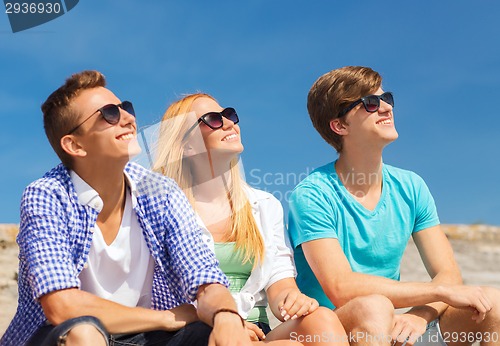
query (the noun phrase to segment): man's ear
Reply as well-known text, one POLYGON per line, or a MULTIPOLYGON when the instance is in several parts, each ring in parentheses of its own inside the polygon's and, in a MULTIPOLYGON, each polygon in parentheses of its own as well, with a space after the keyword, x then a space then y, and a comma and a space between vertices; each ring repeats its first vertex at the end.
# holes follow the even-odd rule
POLYGON ((345 123, 343 122, 338 118, 337 118, 330 121, 330 127, 332 131, 339 135, 346 135, 348 132, 348 130, 345 123))
POLYGON ((61 138, 60 143, 62 148, 65 152, 71 156, 76 157, 83 157, 87 155, 87 153, 82 146, 77 140, 75 136, 71 135, 65 135, 65 136, 61 138))

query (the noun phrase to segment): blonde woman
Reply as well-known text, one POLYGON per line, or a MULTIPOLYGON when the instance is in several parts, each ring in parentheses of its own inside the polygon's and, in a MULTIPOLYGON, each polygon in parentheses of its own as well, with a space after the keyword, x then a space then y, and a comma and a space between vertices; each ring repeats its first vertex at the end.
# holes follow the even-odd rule
POLYGON ((215 253, 222 269, 229 278, 232 293, 238 307, 238 312, 246 321, 246 328, 252 340, 259 341, 283 340, 279 344, 287 344, 291 341, 298 341, 308 345, 347 345, 347 338, 344 329, 335 314, 329 309, 318 307, 317 301, 302 294, 295 283, 295 272, 290 249, 286 246, 282 207, 279 201, 269 193, 251 188, 241 178, 238 163, 243 147, 240 136, 239 117, 233 108, 222 108, 212 96, 199 93, 187 96, 171 105, 167 110, 162 121, 153 169, 176 180, 188 197, 197 214, 199 223, 204 233, 204 240, 215 253), (266 310, 267 303, 273 313, 282 323, 271 331, 266 310))

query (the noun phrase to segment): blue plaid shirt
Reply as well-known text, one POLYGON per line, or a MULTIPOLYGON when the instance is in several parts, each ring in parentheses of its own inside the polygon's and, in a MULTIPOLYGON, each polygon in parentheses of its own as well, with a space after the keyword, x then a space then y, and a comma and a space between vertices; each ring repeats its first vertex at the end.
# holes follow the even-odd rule
MULTIPOLYGON (((50 171, 42 178, 29 185, 24 192, 21 204, 20 232, 17 239, 20 248, 19 259, 19 298, 17 312, 6 332, 0 341, 0 346, 14 346, 24 345, 34 332, 47 321, 39 302, 40 297, 50 292, 69 288, 80 287, 79 275, 87 260, 92 241, 91 229, 95 226, 98 212, 93 206, 80 204, 68 170, 61 164, 50 171)), ((171 309, 181 304, 194 301, 200 285, 211 283, 220 283, 228 287, 227 279, 218 267, 218 263, 213 254, 203 242, 200 230, 191 207, 186 197, 173 180, 147 170, 136 164, 130 162, 125 169, 128 176, 131 190, 138 202, 134 208, 146 242, 155 262, 151 307, 157 310, 171 309)))

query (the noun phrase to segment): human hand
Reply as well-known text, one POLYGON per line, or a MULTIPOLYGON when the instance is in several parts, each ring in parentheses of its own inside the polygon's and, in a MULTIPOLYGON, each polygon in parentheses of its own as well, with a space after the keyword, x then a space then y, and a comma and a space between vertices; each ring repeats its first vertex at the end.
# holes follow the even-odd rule
POLYGON ((199 320, 196 309, 192 304, 182 304, 172 309, 164 311, 165 317, 165 330, 170 331, 176 331, 195 321, 199 320))
POLYGON ((235 313, 221 312, 215 316, 213 329, 210 335, 208 346, 248 346, 252 344, 248 331, 245 324, 245 328, 243 327, 241 319, 235 313))
POLYGON ((442 296, 442 301, 453 307, 461 309, 468 309, 472 310, 472 319, 479 323, 485 319, 487 313, 492 310, 492 305, 488 298, 481 287, 461 285, 452 285, 448 286, 441 286, 440 289, 442 296))
POLYGON ((289 319, 293 320, 306 315, 312 312, 318 308, 319 304, 315 299, 309 297, 302 293, 297 289, 292 289, 288 291, 282 302, 278 304, 279 311, 284 321, 286 321, 289 319))
POLYGON ((266 337, 264 333, 258 326, 253 323, 252 323, 245 321, 245 327, 249 336, 251 340, 252 341, 256 341, 265 340, 266 337))
POLYGON ((391 337, 394 342, 393 346, 394 345, 398 346, 403 345, 406 341, 406 345, 413 345, 419 337, 425 333, 427 325, 427 321, 423 318, 412 314, 395 314, 393 322, 394 320, 393 327, 391 333, 391 337))

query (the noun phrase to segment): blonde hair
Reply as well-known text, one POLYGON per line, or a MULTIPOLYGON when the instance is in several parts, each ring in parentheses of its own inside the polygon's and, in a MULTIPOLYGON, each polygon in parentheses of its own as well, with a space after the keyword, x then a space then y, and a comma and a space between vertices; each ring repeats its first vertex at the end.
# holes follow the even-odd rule
MULTIPOLYGON (((194 93, 186 96, 170 105, 163 116, 161 125, 155 159, 152 169, 174 179, 185 193, 192 206, 195 207, 195 197, 193 193, 193 177, 188 157, 184 157, 184 136, 191 125, 187 120, 192 118, 187 116, 190 112, 194 101, 199 98, 209 98, 215 101, 213 97, 204 93, 194 93)), ((234 241, 237 250, 242 251, 244 256, 243 263, 255 259, 254 266, 258 263, 262 263, 264 256, 264 242, 252 213, 252 209, 245 191, 247 186, 241 176, 237 157, 230 162, 230 178, 227 195, 231 208, 231 232, 226 236, 226 241, 234 241)))

